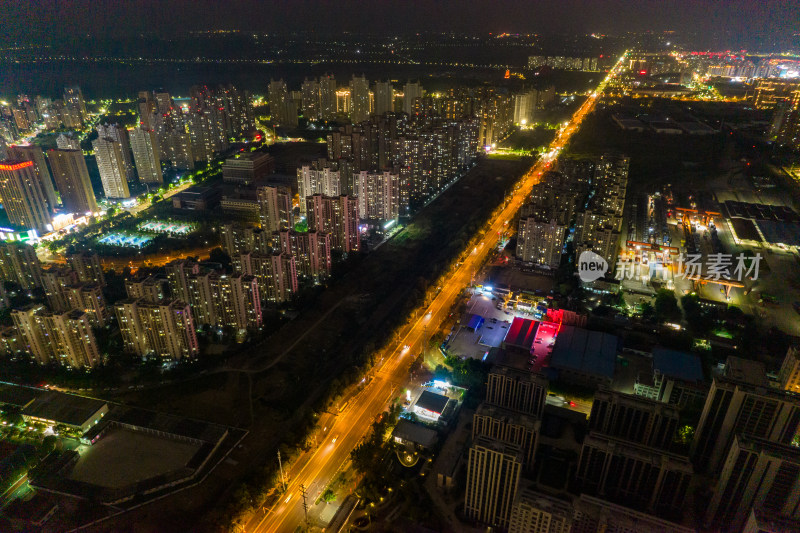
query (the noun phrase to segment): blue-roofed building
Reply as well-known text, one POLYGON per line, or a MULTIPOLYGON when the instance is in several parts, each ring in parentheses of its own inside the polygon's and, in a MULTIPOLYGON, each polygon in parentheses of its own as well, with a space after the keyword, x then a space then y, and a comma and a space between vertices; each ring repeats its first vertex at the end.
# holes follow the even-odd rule
POLYGON ((611 384, 613 380, 616 358, 619 346, 619 338, 611 334, 565 325, 558 332, 553 349, 550 363, 550 367, 557 371, 559 379, 584 385, 611 384))
POLYGON ((708 389, 705 381, 700 358, 694 354, 660 347, 652 349, 652 372, 648 374, 642 373, 637 377, 634 387, 635 394, 666 403, 677 405, 682 407, 690 403, 700 403, 704 402, 708 389))
POLYGON ((470 330, 471 329, 476 332, 484 323, 484 319, 481 315, 474 314, 470 316, 467 326, 470 330))

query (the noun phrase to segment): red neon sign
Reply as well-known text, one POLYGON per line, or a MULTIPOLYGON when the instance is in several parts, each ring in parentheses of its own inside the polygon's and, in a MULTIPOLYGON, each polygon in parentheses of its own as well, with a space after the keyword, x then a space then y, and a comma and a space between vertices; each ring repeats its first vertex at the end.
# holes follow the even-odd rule
POLYGON ((0 164, 0 170, 5 170, 12 171, 27 167, 33 166, 33 161, 25 161, 20 163, 12 164, 0 164))

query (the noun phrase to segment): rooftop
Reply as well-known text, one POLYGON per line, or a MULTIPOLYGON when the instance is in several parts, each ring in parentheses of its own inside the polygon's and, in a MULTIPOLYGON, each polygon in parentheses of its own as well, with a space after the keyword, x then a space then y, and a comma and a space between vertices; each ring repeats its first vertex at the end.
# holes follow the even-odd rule
POLYGON ((75 426, 81 426, 107 404, 103 401, 54 391, 46 391, 31 404, 23 410, 23 415, 75 426))
POLYGON ((218 191, 218 188, 212 187, 192 186, 176 194, 182 197, 203 197, 211 195, 218 191))
POLYGON ((758 220, 755 222, 769 244, 781 244, 789 246, 800 246, 800 223, 796 222, 789 222, 770 220, 758 220))
POLYGON ((572 326, 562 326, 554 344, 551 360, 551 367, 575 370, 589 374, 605 376, 613 379, 618 343, 618 337, 607 333, 586 330, 572 326))
POLYGON ((749 360, 734 356, 729 356, 726 361, 724 376, 728 379, 749 384, 754 386, 769 387, 769 382, 766 376, 765 366, 761 362, 749 360))
POLYGON ((666 376, 683 380, 689 382, 702 382, 704 378, 700 358, 693 354, 660 347, 657 347, 652 350, 653 356, 653 369, 666 376))
POLYGON ((226 159, 224 165, 233 164, 237 165, 247 164, 260 164, 268 161, 273 158, 270 154, 262 152, 241 152, 234 157, 226 159))
POLYGON ((470 316, 467 326, 470 329, 476 330, 482 326, 484 322, 484 318, 482 316, 475 314, 470 316))
POLYGON ((437 437, 437 432, 423 425, 404 419, 400 419, 397 425, 393 431, 392 435, 403 440, 412 442, 429 449, 436 441, 437 437))
POLYGON ((28 405, 41 395, 43 394, 44 390, 8 383, 0 382, 0 404, 4 404, 16 406, 22 408, 28 405))
POLYGON ((800 464, 800 449, 791 445, 787 445, 752 436, 739 434, 735 436, 739 448, 759 453, 766 454, 779 459, 792 462, 796 464, 800 464))
POLYGON ((530 351, 533 346, 538 328, 539 322, 534 320, 518 317, 516 317, 509 328, 504 341, 506 344, 522 348, 530 351))
POLYGON ((755 508, 750 512, 757 528, 756 531, 767 531, 777 533, 792 533, 800 530, 800 520, 798 520, 776 514, 764 509, 755 508))
POLYGON ((438 414, 442 413, 448 401, 447 396, 440 395, 427 390, 422 392, 415 405, 419 407, 438 414))

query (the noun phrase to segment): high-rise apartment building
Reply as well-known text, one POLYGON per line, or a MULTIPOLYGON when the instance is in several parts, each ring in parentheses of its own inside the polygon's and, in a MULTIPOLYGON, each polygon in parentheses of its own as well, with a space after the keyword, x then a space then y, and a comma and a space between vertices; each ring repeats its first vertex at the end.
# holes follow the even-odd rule
POLYGON ((176 263, 168 272, 173 296, 179 295, 185 290, 194 320, 199 325, 211 325, 230 328, 238 334, 244 331, 260 327, 262 322, 261 303, 257 281, 253 276, 236 273, 232 275, 223 275, 207 272, 188 273, 176 263), (177 274, 183 274, 185 289, 180 286, 177 274))
POLYGON ((484 402, 480 404, 474 415, 472 436, 474 441, 481 436, 518 446, 521 450, 524 469, 528 471, 532 470, 537 449, 541 425, 541 421, 536 417, 509 410, 501 407, 484 402))
POLYGON ((128 298, 139 299, 149 303, 157 303, 164 302, 167 298, 169 289, 167 279, 153 276, 149 276, 142 278, 125 280, 125 289, 128 298))
POLYGON ((536 90, 530 90, 523 93, 517 94, 514 97, 514 123, 520 125, 533 124, 535 117, 536 105, 538 93, 536 90))
POLYGON ((417 100, 422 98, 423 94, 423 89, 420 83, 408 81, 403 88, 403 112, 409 115, 414 114, 415 106, 417 100))
POLYGON ((115 309, 125 350, 124 351, 142 356, 151 355, 177 360, 196 357, 199 352, 194 323, 188 304, 176 300, 171 302, 148 302, 143 299, 129 298, 116 302, 115 309))
POLYGON ((540 419, 544 409, 547 393, 547 381, 543 376, 505 366, 497 365, 491 369, 488 377, 486 402, 514 411, 534 416, 540 419))
POLYGON ((151 130, 155 128, 157 124, 157 120, 158 108, 152 92, 148 91, 140 91, 138 95, 137 107, 139 112, 139 126, 146 130, 151 130))
POLYGON ((271 233, 283 229, 288 229, 293 227, 293 217, 291 191, 285 187, 265 186, 257 187, 257 197, 260 208, 260 218, 262 230, 271 233))
POLYGON ((335 119, 337 114, 336 103, 336 94, 337 88, 336 81, 333 75, 325 75, 319 78, 319 118, 325 121, 330 121, 335 119))
POLYGON ((79 283, 72 285, 62 287, 63 296, 67 304, 67 310, 78 309, 86 313, 87 318, 92 326, 96 327, 100 327, 104 326, 110 317, 101 285, 94 283, 79 283))
POLYGON ((714 378, 703 409, 692 444, 691 454, 697 468, 713 474, 718 471, 733 441, 735 435, 739 434, 785 445, 790 445, 800 429, 800 402, 794 394, 770 387, 762 364, 732 356, 727 359, 724 376, 714 378))
POLYGON ((282 79, 277 81, 271 80, 268 89, 268 94, 270 109, 272 120, 283 126, 289 127, 292 126, 297 126, 297 110, 292 99, 290 99, 286 84, 282 79))
POLYGON ((235 330, 245 330, 258 328, 262 325, 261 299, 259 294, 257 281, 254 276, 243 274, 235 274, 231 275, 211 275, 210 284, 215 306, 216 324, 229 327, 235 330))
POLYGON ((660 514, 680 512, 694 471, 688 458, 645 446, 591 432, 584 440, 575 478, 580 490, 588 494, 599 495, 614 502, 637 509, 660 514))
POLYGON ((80 282, 97 284, 100 285, 105 285, 105 277, 100 257, 97 253, 91 252, 79 252, 67 255, 67 263, 76 273, 80 282))
POLYGON ((58 149, 48 151, 48 157, 57 188, 60 194, 62 204, 67 211, 75 213, 94 213, 99 211, 83 153, 78 149, 58 149))
POLYGON ((41 272, 42 284, 49 308, 55 312, 64 312, 69 310, 65 288, 78 283, 77 273, 69 267, 52 267, 41 272))
POLYGON ((0 242, 0 276, 3 280, 17 283, 22 289, 27 290, 42 286, 42 279, 41 275, 42 269, 34 248, 29 245, 17 242, 0 242))
POLYGON ((590 250, 602 256, 610 266, 610 272, 614 271, 619 251, 628 177, 629 158, 626 156, 604 155, 595 166, 594 181, 595 190, 588 207, 577 213, 574 240, 577 254, 590 250))
POLYGON ((117 140, 98 138, 92 142, 105 196, 111 199, 121 199, 130 197, 130 193, 127 178, 128 174, 126 164, 123 155, 123 147, 117 140))
POLYGON ((251 95, 248 91, 236 88, 233 84, 220 85, 216 89, 216 99, 215 104, 223 110, 227 117, 226 126, 226 134, 235 138, 242 138, 250 136, 255 131, 255 117, 251 95))
POLYGON ((310 80, 306 78, 302 83, 301 87, 302 99, 302 112, 304 117, 308 120, 316 120, 320 118, 320 83, 315 79, 310 80))
POLYGON ((589 430, 651 447, 669 450, 679 425, 679 412, 676 407, 637 396, 613 391, 602 388, 595 393, 589 420, 589 430))
POLYGON ((370 115, 370 96, 369 83, 364 76, 357 77, 354 75, 350 81, 351 101, 351 107, 350 112, 351 122, 358 123, 368 119, 370 115))
POLYGON ((308 228, 313 231, 329 233, 331 237, 331 248, 346 253, 360 251, 360 235, 358 227, 359 217, 357 199, 346 195, 334 196, 327 196, 316 194, 306 198, 307 206, 306 210, 307 216, 308 228))
POLYGON ((555 219, 546 220, 535 217, 520 217, 517 238, 516 256, 522 261, 555 269, 560 265, 566 233, 570 226, 561 224, 555 219))
POLYGON ((238 271, 255 277, 258 283, 259 293, 262 300, 280 303, 289 300, 297 293, 298 288, 296 258, 289 253, 278 253, 263 255, 246 252, 240 255, 238 261, 238 271))
POLYGON ((341 174, 340 176, 339 166, 336 162, 323 159, 313 161, 311 164, 303 164, 297 170, 297 175, 298 189, 300 201, 300 215, 307 215, 307 204, 306 199, 316 194, 320 194, 326 196, 338 196, 342 193, 341 174))
POLYGON ((211 161, 218 152, 225 150, 228 146, 227 130, 228 126, 228 119, 223 110, 215 107, 203 107, 189 111, 185 118, 191 140, 192 152, 195 161, 211 161))
POLYGON ((40 177, 32 161, 8 160, 0 161, 0 197, 9 219, 12 224, 27 229, 33 229, 46 233, 51 222, 51 213, 40 177))
POLYGON ((362 219, 393 220, 400 215, 400 178, 399 173, 390 171, 376 172, 362 171, 358 174, 356 195, 358 199, 359 215, 362 219))
POLYGON ((278 235, 281 253, 292 255, 296 261, 296 270, 299 275, 314 279, 324 278, 330 275, 331 269, 331 234, 314 231, 306 232, 299 232, 292 230, 281 230, 278 235))
POLYGON ((511 512, 508 529, 509 533, 570 533, 573 520, 574 511, 571 501, 566 501, 534 491, 530 488, 526 487, 519 490, 511 512))
POLYGON ((797 520, 800 519, 800 450, 794 446, 778 444, 760 438, 735 435, 721 469, 720 476, 705 515, 706 523, 716 531, 739 532, 744 524, 753 508, 770 512, 797 520))
POLYGON ((467 477, 464 512, 470 519, 504 529, 508 528, 513 504, 519 484, 522 467, 522 452, 518 446, 479 436, 469 449, 467 464, 467 477))
POLYGON ((221 232, 221 237, 223 250, 232 258, 234 259, 241 254, 250 252, 260 255, 268 255, 272 253, 277 246, 274 232, 262 228, 246 226, 239 224, 230 223, 223 226, 221 232))
POLYGON ((60 150, 81 150, 80 141, 76 137, 63 133, 58 135, 56 142, 57 148, 60 150))
POLYGON ((378 81, 375 85, 374 95, 375 95, 374 113, 377 115, 382 115, 389 112, 394 112, 394 93, 392 83, 389 81, 378 81))
POLYGON ((116 141, 119 144, 121 157, 124 164, 125 174, 127 181, 130 182, 135 179, 135 173, 133 164, 133 160, 131 156, 131 148, 129 136, 126 128, 118 124, 97 125, 98 139, 104 139, 116 141))
POLYGON ((491 89, 481 94, 476 95, 476 115, 479 123, 478 142, 481 147, 493 147, 499 140, 505 136, 513 124, 513 118, 514 110, 512 98, 508 95, 499 93, 491 89))
POLYGON ((578 533, 697 533, 696 529, 665 520, 637 509, 626 507, 595 497, 582 493, 573 503, 574 512, 571 533, 578 533))
POLYGON ((130 141, 139 180, 144 183, 154 183, 159 184, 163 183, 163 177, 160 158, 160 148, 157 137, 154 131, 138 127, 130 131, 130 141))
POLYGON ((31 128, 31 123, 24 109, 13 109, 12 112, 13 117, 18 130, 18 131, 23 132, 28 132, 31 128))
MULTIPOLYGON (((336 166, 340 173, 341 190, 350 193, 356 192, 359 173, 364 171, 381 173, 388 170, 399 175, 399 200, 401 213, 406 214, 410 204, 416 208, 465 172, 471 165, 477 152, 477 122, 471 119, 450 120, 430 115, 422 115, 411 118, 404 115, 392 113, 374 117, 357 125, 343 127, 327 136, 328 153, 327 166, 336 166)), ((322 168, 326 163, 316 162, 316 169, 322 168)))
POLYGON ((352 90, 348 87, 337 89, 335 94, 336 100, 336 110, 337 115, 350 115, 352 110, 352 90))
MULTIPOLYGON (((199 274, 200 270, 199 264, 193 261, 185 260, 176 260, 165 265, 165 268, 171 295, 175 299, 191 304, 189 281, 190 276, 199 274)), ((199 323, 197 319, 194 320, 199 323)))
POLYGON ((781 386, 784 390, 790 391, 796 393, 800 393, 800 346, 794 345, 788 349, 779 373, 779 378, 781 386))
POLYGON ((22 338, 27 350, 35 360, 41 364, 57 363, 74 368, 82 368, 93 367, 100 363, 101 357, 91 325, 85 312, 76 309, 65 313, 50 313, 43 306, 31 304, 23 308, 13 310, 11 316, 18 333, 22 338))
POLYGON ((39 178, 43 190, 47 200, 49 211, 54 211, 57 204, 57 199, 50 172, 48 169, 43 150, 39 146, 33 145, 11 145, 6 149, 7 158, 22 161, 30 161, 34 163, 34 168, 39 178))
POLYGON ((75 109, 79 113, 81 121, 87 120, 88 114, 86 109, 84 97, 79 86, 73 86, 69 87, 64 87, 63 98, 65 106, 75 109))
POLYGON ((159 138, 161 149, 161 155, 170 162, 173 168, 193 170, 195 166, 195 158, 191 135, 186 130, 186 126, 182 125, 176 125, 168 128, 165 126, 159 126, 160 129, 159 138))

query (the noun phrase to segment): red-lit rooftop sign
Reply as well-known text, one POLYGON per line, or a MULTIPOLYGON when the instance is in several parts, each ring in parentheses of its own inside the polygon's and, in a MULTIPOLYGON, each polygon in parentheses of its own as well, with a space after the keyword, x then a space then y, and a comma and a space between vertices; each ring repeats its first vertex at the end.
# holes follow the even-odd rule
POLYGON ((33 161, 25 161, 21 162, 12 164, 6 164, 0 163, 0 170, 5 170, 12 171, 31 166, 33 166, 33 161))

